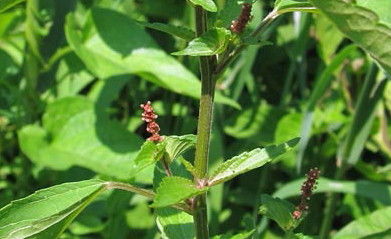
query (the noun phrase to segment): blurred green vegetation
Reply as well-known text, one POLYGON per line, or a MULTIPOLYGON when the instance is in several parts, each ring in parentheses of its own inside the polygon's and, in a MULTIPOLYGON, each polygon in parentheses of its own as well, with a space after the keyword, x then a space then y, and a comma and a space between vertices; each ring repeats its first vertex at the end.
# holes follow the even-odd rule
MULTIPOLYGON (((134 158, 147 135, 140 118, 140 104, 150 100, 159 116, 158 121, 163 135, 180 135, 196 133, 199 94, 200 90, 198 59, 193 57, 169 55, 186 47, 186 40, 149 28, 144 28, 145 23, 165 23, 193 29, 193 8, 179 0, 71 0, 63 1, 29 0, 0 13, 0 207, 40 189, 61 183, 82 180, 97 177, 109 180, 120 180, 147 187, 153 183, 153 167, 134 177, 129 172, 134 158)), ((307 235, 318 235, 322 223, 327 193, 340 192, 332 227, 333 234, 354 220, 367 217, 376 210, 380 218, 390 214, 391 196, 391 86, 382 70, 379 71, 369 56, 345 37, 324 15, 294 12, 282 15, 271 26, 263 37, 274 44, 263 46, 248 46, 218 81, 211 149, 210 172, 224 160, 256 147, 280 143, 298 136, 302 137, 299 147, 270 164, 212 189, 209 194, 211 235, 256 229, 255 238, 281 238, 282 232, 274 222, 267 222, 258 212, 262 194, 276 195, 297 204, 303 175, 309 168, 318 167, 323 178, 310 203, 310 212, 297 230, 307 235), (335 179, 337 168, 342 160, 348 160, 349 166, 342 176, 335 179)), ((158 238, 158 229, 149 199, 119 191, 109 191, 99 196, 68 228, 61 238, 158 238)), ((241 5, 224 10, 228 4, 235 5, 237 1, 219 0, 215 2, 221 11, 210 15, 210 23, 227 28, 239 11, 241 5)), ((250 28, 257 26, 265 14, 273 9, 274 2, 270 0, 254 2, 250 28)), ((346 238, 347 228, 337 234, 336 238, 346 238)), ((187 152, 184 157, 191 162, 194 152, 187 152)), ((186 35, 192 32, 184 29, 186 35)))

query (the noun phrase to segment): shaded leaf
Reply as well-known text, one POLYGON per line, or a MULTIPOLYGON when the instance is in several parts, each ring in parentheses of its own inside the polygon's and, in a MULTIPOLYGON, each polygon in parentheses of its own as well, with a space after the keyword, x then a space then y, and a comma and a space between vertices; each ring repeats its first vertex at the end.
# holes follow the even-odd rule
POLYGON ((195 38, 195 32, 192 30, 188 28, 181 26, 176 26, 168 24, 160 23, 153 23, 141 22, 137 22, 140 24, 146 27, 160 31, 164 32, 183 39, 190 41, 195 38))
MULTIPOLYGON (((391 71, 391 45, 387 43, 391 42, 391 27, 381 23, 381 21, 376 13, 371 10, 358 5, 358 4, 341 0, 330 0, 326 1, 322 0, 311 0, 311 2, 329 18, 342 32, 370 54, 390 75, 391 71)), ((389 4, 389 1, 385 0, 381 1, 376 1, 377 8, 383 8, 389 4)))
POLYGON ((157 189, 157 192, 152 205, 151 206, 156 208, 169 206, 180 202, 185 199, 189 198, 196 195, 204 193, 208 188, 204 188, 200 189, 195 186, 194 182, 186 178, 174 176, 166 177, 165 176, 157 189))
POLYGON ((274 142, 274 135, 277 125, 279 118, 283 116, 284 111, 283 110, 269 105, 263 102, 253 107, 244 109, 237 114, 232 116, 224 121, 224 129, 225 133, 233 137, 242 139, 251 137, 256 142, 268 142, 266 143, 274 142))
POLYGON ((369 215, 362 217, 350 223, 341 229, 332 239, 348 239, 371 238, 388 238, 391 232, 390 224, 391 220, 391 207, 385 207, 387 208, 380 209, 374 212, 369 215))
POLYGON ((188 45, 184 50, 172 53, 174 55, 179 55, 200 56, 208 56, 218 54, 223 52, 227 47, 231 36, 231 32, 224 28, 215 28, 208 31, 199 37, 191 41, 188 45))
POLYGON ((293 211, 295 210, 295 206, 289 202, 281 199, 279 198, 274 198, 266 194, 262 194, 261 197, 261 204, 262 204, 259 209, 259 213, 264 215, 278 223, 278 224, 284 231, 288 231, 294 229, 296 225, 295 226, 295 221, 292 215, 293 211))
POLYGON ((105 182, 100 180, 86 180, 86 181, 67 183, 40 190, 25 198, 14 201, 0 210, 0 238, 29 238, 31 237, 44 239, 49 238, 57 238, 69 224, 97 195, 105 190, 105 182))
POLYGON ((209 183, 211 186, 227 181, 232 178, 256 168, 260 167, 276 158, 281 155, 290 150, 299 142, 299 138, 295 138, 277 146, 275 145, 268 146, 262 149, 258 148, 253 150, 249 152, 245 152, 226 161, 218 168, 210 178, 209 183))
POLYGON ((214 0, 191 0, 189 1, 193 3, 193 4, 202 6, 205 10, 212 12, 216 12, 217 11, 217 7, 213 1, 214 0))
POLYGON ((312 128, 314 116, 314 111, 316 106, 318 102, 325 93, 332 81, 332 76, 335 71, 340 67, 343 62, 357 47, 354 45, 350 45, 343 48, 335 57, 315 81, 315 85, 310 97, 308 104, 304 113, 303 119, 301 122, 301 132, 300 134, 301 140, 299 144, 299 149, 297 157, 297 168, 301 169, 302 162, 307 145, 310 139, 312 128))
POLYGON ((12 7, 20 3, 26 1, 24 0, 1 0, 0 3, 0 13, 7 10, 12 7))

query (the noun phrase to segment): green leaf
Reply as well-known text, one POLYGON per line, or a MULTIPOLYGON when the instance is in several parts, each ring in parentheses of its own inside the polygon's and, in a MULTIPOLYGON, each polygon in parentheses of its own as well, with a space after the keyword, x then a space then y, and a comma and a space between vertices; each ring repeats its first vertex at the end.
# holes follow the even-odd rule
POLYGON ((315 81, 315 85, 310 97, 308 104, 301 123, 301 131, 300 135, 301 139, 299 146, 299 151, 297 157, 298 159, 296 163, 298 168, 301 169, 301 166, 304 155, 304 153, 310 138, 314 116, 314 111, 316 106, 318 102, 325 93, 332 81, 332 76, 335 71, 340 67, 343 62, 357 47, 354 45, 350 45, 343 48, 335 57, 315 81))
MULTIPOLYGON (((387 205, 391 205, 391 186, 387 185, 387 184, 361 180, 362 181, 343 181, 333 180, 321 177, 320 177, 318 181, 317 189, 313 192, 316 193, 334 192, 341 193, 348 193, 368 198, 379 201, 387 205)), ((301 184, 307 179, 301 178, 285 185, 273 194, 273 196, 281 198, 286 198, 300 195, 301 184)))
POLYGON ((86 180, 86 181, 67 183, 40 190, 25 198, 14 201, 0 210, 0 238, 40 238, 44 239, 49 238, 57 238, 72 221, 97 195, 105 190, 105 182, 100 180, 86 180))
POLYGON ((215 235, 217 236, 212 237, 212 239, 246 239, 251 238, 255 231, 255 229, 248 231, 233 235, 229 234, 219 235, 215 235))
POLYGON ((200 56, 208 56, 218 54, 223 52, 227 47, 231 36, 231 32, 224 28, 215 28, 208 31, 199 37, 191 41, 188 45, 184 50, 172 53, 174 55, 179 55, 200 56))
POLYGON ((376 78, 378 72, 376 64, 373 64, 367 74, 364 85, 361 90, 359 95, 354 114, 352 118, 352 122, 349 128, 348 134, 344 143, 342 146, 340 158, 346 163, 352 165, 356 164, 359 159, 371 130, 376 113, 377 104, 381 101, 387 81, 387 78, 378 83, 376 78))
POLYGON ((187 40, 185 41, 190 41, 195 38, 195 32, 192 30, 183 26, 176 26, 168 24, 160 23, 159 23, 158 23, 136 22, 143 26, 160 31, 167 33, 172 35, 187 40))
POLYGON ((391 1, 385 0, 379 0, 375 1, 369 0, 356 0, 356 4, 367 9, 369 9, 374 12, 379 16, 381 24, 382 23, 388 25, 388 27, 391 27, 391 17, 390 13, 391 5, 391 1))
POLYGON ((161 142, 157 144, 152 141, 146 140, 142 146, 136 158, 135 159, 135 164, 131 174, 135 174, 140 171, 157 162, 163 156, 165 144, 165 141, 161 142))
POLYGON ((273 42, 263 40, 263 39, 258 36, 251 36, 244 38, 240 44, 243 45, 253 45, 262 46, 273 45, 273 42))
POLYGON ((26 1, 24 0, 1 0, 0 3, 0 13, 5 11, 14 6, 20 3, 26 1))
POLYGON ((152 205, 150 206, 158 208, 169 206, 180 202, 183 200, 191 197, 197 195, 204 193, 209 188, 203 188, 201 189, 197 188, 195 184, 190 180, 186 178, 174 176, 166 177, 165 176, 157 189, 157 192, 152 205))
POLYGON ((311 12, 316 12, 316 8, 307 0, 276 0, 274 10, 277 11, 278 14, 282 14, 288 12, 298 11, 311 12))
POLYGON ((190 215, 182 211, 176 209, 165 207, 167 208, 160 208, 156 209, 158 216, 156 221, 164 239, 175 239, 194 238, 194 229, 193 216, 190 215))
POLYGON ((308 236, 310 235, 305 235, 301 233, 296 233, 295 236, 295 238, 300 239, 315 239, 319 237, 308 236))
POLYGON ((264 215, 278 223, 279 226, 285 231, 290 231, 296 227, 294 218, 293 218, 292 214, 295 209, 295 206, 289 202, 278 198, 274 198, 266 194, 261 194, 261 205, 259 209, 259 213, 264 215))
MULTIPOLYGON (((348 37, 369 53, 384 69, 387 73, 391 74, 391 45, 387 43, 391 42, 391 25, 385 25, 383 21, 379 18, 379 15, 383 16, 382 12, 378 14, 373 11, 374 7, 371 7, 371 10, 364 7, 359 5, 360 1, 357 3, 348 2, 343 0, 330 0, 326 1, 322 0, 311 0, 312 4, 320 10, 348 37)), ((387 0, 372 1, 372 5, 379 9, 381 8, 388 12, 390 10, 385 6, 390 6, 390 2, 387 0)))
POLYGON ((212 186, 227 181, 232 178, 256 168, 260 167, 292 149, 299 141, 299 138, 295 138, 279 145, 274 145, 268 146, 262 149, 257 148, 249 152, 245 152, 226 161, 218 168, 210 178, 209 183, 212 186))
MULTIPOLYGON (((67 40, 70 46, 94 75, 100 78, 105 79, 114 76, 129 74, 134 74, 163 88, 198 99, 200 97, 201 87, 200 82, 195 75, 185 68, 182 64, 159 48, 152 38, 133 21, 126 16, 111 10, 99 8, 93 8, 87 18, 87 23, 83 26, 78 25, 74 15, 70 14, 67 17, 65 29, 67 40)), ((220 93, 216 91, 216 102, 226 104, 240 109, 240 107, 236 102, 229 98, 225 97, 220 93)))
POLYGON ((184 165, 188 172, 190 172, 195 178, 198 174, 199 176, 199 173, 197 169, 189 162, 183 158, 181 158, 181 161, 183 165, 184 165))
POLYGON ((190 135, 174 136, 165 136, 164 140, 166 143, 165 147, 165 151, 171 162, 184 153, 188 150, 195 147, 196 141, 196 135, 188 134, 190 135))
MULTIPOLYGON (((49 35, 53 20, 54 16, 54 4, 52 1, 38 0, 30 0, 26 2, 26 24, 25 29, 26 39, 29 46, 29 51, 31 51, 40 63, 44 62, 43 56, 41 53, 43 46, 42 42, 43 38, 49 35)), ((32 73, 35 69, 32 67, 29 72, 30 72, 30 77, 37 77, 38 72, 32 73)), ((30 58, 29 61, 35 60, 34 58, 30 58)))
POLYGON ((369 215, 362 217, 350 223, 341 229, 332 239, 348 239, 371 238, 388 238, 391 232, 390 226, 391 218, 391 207, 385 207, 387 208, 380 209, 374 212, 369 215))
POLYGON ((217 12, 217 7, 213 1, 214 0, 190 0, 193 4, 202 6, 205 10, 212 12, 217 12))
POLYGON ((274 138, 274 134, 277 126, 278 120, 283 116, 284 112, 283 110, 279 108, 273 107, 264 102, 260 103, 252 106, 252 107, 244 109, 236 114, 230 117, 224 121, 224 129, 225 133, 233 137, 241 139, 248 138, 254 139, 255 142, 273 142, 274 138))
POLYGON ((84 167, 104 175, 121 179, 128 179, 134 175, 130 175, 135 166, 134 159, 141 143, 141 139, 136 135, 126 130, 119 122, 108 119, 108 116, 104 117, 97 117, 93 104, 87 99, 83 97, 71 97, 59 99, 49 105, 43 117, 43 128, 36 125, 27 125, 18 132, 20 146, 23 152, 35 163, 57 170, 65 170, 76 165, 84 167))
MULTIPOLYGON (((183 211, 176 209, 168 207, 158 208, 155 211, 157 215, 157 222, 162 238, 167 239, 173 239, 194 238, 194 228, 193 217, 187 213, 183 211)), ((166 174, 161 164, 156 164, 155 167, 153 182, 154 190, 156 191, 166 174)), ((171 170, 174 175, 181 175, 186 170, 182 167, 176 167, 180 165, 178 161, 174 161, 170 166, 171 170)))
POLYGON ((218 12, 217 20, 218 26, 229 28, 232 23, 232 20, 236 19, 240 13, 241 9, 241 5, 240 4, 239 5, 237 0, 226 0, 223 7, 222 7, 221 11, 218 12))

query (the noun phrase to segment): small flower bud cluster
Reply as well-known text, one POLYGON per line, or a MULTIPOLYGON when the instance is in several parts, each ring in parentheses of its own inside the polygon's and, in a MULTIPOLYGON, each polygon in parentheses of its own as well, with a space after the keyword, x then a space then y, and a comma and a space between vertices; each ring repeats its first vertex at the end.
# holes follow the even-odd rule
POLYGON ((141 104, 140 106, 143 110, 142 117, 142 121, 145 121, 147 124, 147 132, 151 134, 153 135, 147 139, 154 142, 159 142, 163 140, 163 137, 159 135, 160 128, 158 124, 154 121, 156 120, 158 116, 155 114, 152 106, 150 101, 149 101, 145 104, 141 104))
POLYGON ((316 189, 317 181, 318 180, 320 171, 316 168, 312 169, 309 169, 311 170, 306 174, 307 180, 302 184, 301 191, 301 195, 300 199, 301 199, 300 203, 296 208, 296 209, 293 213, 293 217, 298 220, 303 214, 309 210, 308 201, 312 195, 312 191, 316 189))
POLYGON ((246 26, 251 19, 251 12, 252 4, 248 3, 243 3, 242 5, 242 9, 240 14, 236 20, 232 21, 230 28, 233 33, 239 34, 243 32, 246 26))

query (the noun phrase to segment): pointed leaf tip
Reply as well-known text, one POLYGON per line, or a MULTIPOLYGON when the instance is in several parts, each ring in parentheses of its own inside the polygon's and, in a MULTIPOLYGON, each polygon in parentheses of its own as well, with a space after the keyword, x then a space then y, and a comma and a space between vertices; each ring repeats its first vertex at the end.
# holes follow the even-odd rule
POLYGON ((274 145, 268 146, 262 149, 257 148, 249 152, 245 152, 226 161, 220 165, 211 177, 208 183, 212 186, 227 181, 232 178, 256 168, 260 167, 269 162, 288 151, 298 144, 300 138, 294 138, 282 144, 278 145, 274 145))

